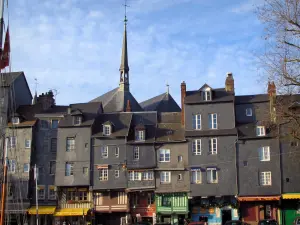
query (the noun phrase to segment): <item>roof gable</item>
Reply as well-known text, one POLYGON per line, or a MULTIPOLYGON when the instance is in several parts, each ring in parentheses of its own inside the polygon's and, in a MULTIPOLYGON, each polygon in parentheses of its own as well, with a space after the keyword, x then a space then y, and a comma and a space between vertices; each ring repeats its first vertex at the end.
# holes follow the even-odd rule
POLYGON ((212 91, 213 90, 209 85, 205 83, 199 90, 200 91, 212 91))
POLYGON ((140 104, 145 111, 149 111, 166 112, 181 112, 181 109, 177 103, 169 93, 164 93, 162 94, 157 96, 140 103, 140 104))

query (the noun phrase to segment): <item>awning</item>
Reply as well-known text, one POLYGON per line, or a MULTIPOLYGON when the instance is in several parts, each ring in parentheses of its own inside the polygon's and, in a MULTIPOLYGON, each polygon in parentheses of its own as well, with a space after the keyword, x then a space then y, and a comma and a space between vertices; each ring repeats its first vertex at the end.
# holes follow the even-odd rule
MULTIPOLYGON (((57 206, 38 206, 38 214, 45 215, 49 215, 54 214, 56 207, 57 206)), ((32 215, 36 215, 36 206, 32 206, 32 207, 28 209, 28 214, 32 215)))
POLYGON ((100 164, 102 165, 97 165, 97 169, 107 169, 108 168, 108 164, 100 164))
POLYGON ((300 199, 300 193, 285 193, 287 194, 282 194, 282 199, 300 199))
POLYGON ((239 197, 237 198, 239 202, 240 201, 244 202, 247 201, 245 202, 250 201, 278 201, 280 200, 280 196, 254 196, 250 197, 239 197))
POLYGON ((54 216, 80 216, 87 215, 87 214, 89 210, 89 208, 65 208, 63 209, 59 209, 55 211, 54 216))

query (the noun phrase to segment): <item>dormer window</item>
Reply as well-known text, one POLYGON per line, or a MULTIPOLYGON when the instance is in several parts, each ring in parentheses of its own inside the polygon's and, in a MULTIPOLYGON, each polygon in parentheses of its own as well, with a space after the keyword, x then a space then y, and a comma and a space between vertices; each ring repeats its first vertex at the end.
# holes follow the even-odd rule
POLYGON ((74 116, 74 125, 80 125, 82 122, 82 117, 80 116, 74 116))
POLYGON ((264 126, 257 126, 256 128, 256 132, 257 136, 265 136, 266 135, 265 128, 264 126))
POLYGON ((12 124, 19 124, 20 120, 19 121, 19 117, 13 117, 12 120, 12 124))
POLYGON ((111 125, 103 125, 103 135, 108 136, 111 134, 111 125))
POLYGON ((144 141, 145 139, 145 130, 136 130, 135 139, 137 141, 144 141))
POLYGON ((205 90, 203 93, 203 100, 207 101, 211 101, 211 90, 205 90))

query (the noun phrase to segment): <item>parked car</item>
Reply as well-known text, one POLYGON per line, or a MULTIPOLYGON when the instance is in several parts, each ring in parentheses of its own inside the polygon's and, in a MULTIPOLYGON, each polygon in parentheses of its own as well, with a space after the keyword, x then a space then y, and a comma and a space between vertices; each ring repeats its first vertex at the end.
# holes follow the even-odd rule
POLYGON ((266 219, 264 220, 260 220, 258 223, 258 225, 278 225, 278 222, 276 220, 272 219, 266 219))
POLYGON ((251 225, 247 223, 242 221, 232 220, 233 221, 228 221, 224 224, 227 225, 251 225))

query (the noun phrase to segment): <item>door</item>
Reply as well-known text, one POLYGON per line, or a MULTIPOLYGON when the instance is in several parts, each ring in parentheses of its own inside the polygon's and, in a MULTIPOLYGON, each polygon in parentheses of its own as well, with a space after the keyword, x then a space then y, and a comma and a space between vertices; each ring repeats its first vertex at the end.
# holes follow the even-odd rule
POLYGON ((222 210, 222 225, 223 225, 228 221, 232 220, 231 209, 227 210, 222 210))

